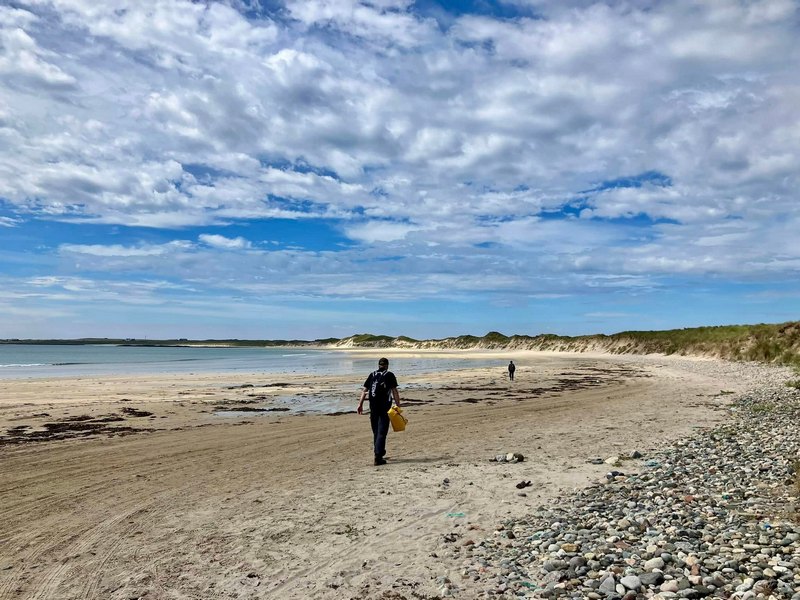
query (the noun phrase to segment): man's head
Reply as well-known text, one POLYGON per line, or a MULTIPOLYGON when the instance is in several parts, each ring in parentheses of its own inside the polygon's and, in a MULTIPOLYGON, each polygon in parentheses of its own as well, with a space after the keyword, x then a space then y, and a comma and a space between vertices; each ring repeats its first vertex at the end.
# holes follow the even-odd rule
POLYGON ((378 362, 378 364, 379 370, 384 371, 388 369, 389 362, 387 358, 380 358, 378 362))

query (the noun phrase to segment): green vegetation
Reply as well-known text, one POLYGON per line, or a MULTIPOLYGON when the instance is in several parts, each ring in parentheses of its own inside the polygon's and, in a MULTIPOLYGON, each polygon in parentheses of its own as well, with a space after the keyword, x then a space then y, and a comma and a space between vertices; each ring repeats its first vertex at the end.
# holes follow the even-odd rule
POLYGON ((507 344, 509 339, 508 337, 498 332, 493 331, 486 334, 482 339, 485 342, 492 344, 507 344))
POLYGON ((644 332, 638 331, 622 332, 609 337, 610 339, 627 340, 641 352, 658 352, 666 354, 711 354, 725 358, 784 364, 800 364, 800 322, 779 324, 738 325, 644 332))
MULTIPOLYGON (((329 338, 310 341, 302 340, 189 340, 185 339, 157 340, 90 338, 71 340, 0 340, 0 344, 18 343, 33 344, 119 344, 145 346, 220 345, 239 347, 303 346, 328 346, 347 345, 379 348, 400 345, 416 345, 437 349, 457 348, 461 349, 478 348, 530 350, 580 351, 595 350, 618 354, 646 354, 651 353, 710 356, 733 360, 755 361, 795 366, 800 376, 800 321, 777 324, 735 325, 691 328, 660 331, 627 331, 609 335, 602 334, 571 337, 552 334, 508 336, 494 330, 481 337, 468 335, 432 340, 417 340, 404 336, 396 337, 363 333, 345 339, 329 338)), ((788 384, 793 387, 800 387, 799 379, 788 384)))
MULTIPOLYGON (((545 350, 577 350, 592 348, 618 354, 630 353, 641 354, 653 353, 687 355, 712 356, 732 360, 743 360, 800 366, 800 321, 777 324, 737 325, 693 328, 659 331, 627 331, 609 335, 595 335, 570 337, 547 334, 527 339, 526 347, 545 350)), ((515 340, 521 340, 525 336, 515 336, 515 340)))
POLYGON ((470 347, 477 346, 480 338, 470 335, 464 335, 454 338, 447 338, 444 340, 438 340, 440 343, 445 342, 452 341, 452 345, 461 348, 465 348, 470 347))
POLYGON ((390 342, 394 340, 391 336, 367 334, 357 334, 350 338, 355 346, 388 346, 390 342))

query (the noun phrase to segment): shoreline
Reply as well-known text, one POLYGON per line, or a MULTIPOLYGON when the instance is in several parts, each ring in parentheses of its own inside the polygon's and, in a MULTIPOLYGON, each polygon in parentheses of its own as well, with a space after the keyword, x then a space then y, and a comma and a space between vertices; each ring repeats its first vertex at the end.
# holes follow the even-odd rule
MULTIPOLYGON (((623 355, 596 350, 577 352, 558 350, 500 349, 453 349, 441 350, 425 348, 388 347, 383 349, 343 347, 302 347, 290 346, 265 348, 213 347, 197 347, 185 346, 187 350, 249 351, 249 355, 197 355, 186 357, 180 355, 154 356, 142 360, 142 354, 114 356, 113 360, 99 359, 92 355, 73 358, 63 354, 36 356, 40 360, 0 364, 0 381, 69 381, 89 378, 115 380, 126 376, 134 380, 143 378, 160 379, 168 376, 181 381, 188 376, 215 377, 233 377, 258 379, 283 374, 289 376, 302 373, 311 378, 322 376, 349 375, 358 380, 381 355, 402 363, 391 366, 397 371, 414 375, 433 373, 443 369, 447 370, 494 366, 503 372, 508 360, 537 362, 556 360, 560 358, 613 359, 622 357, 626 360, 635 361, 638 357, 706 361, 721 360, 706 356, 679 356, 654 353, 642 355, 623 355), (276 352, 305 351, 299 354, 285 354, 259 355, 260 350, 276 352), (300 357, 298 362, 290 363, 287 359, 300 357), (354 364, 346 365, 345 360, 351 360, 354 364)), ((152 349, 173 350, 178 346, 162 347, 152 349)))
MULTIPOLYGON (((44 427, 52 427, 60 432, 53 439, 114 434, 116 421, 124 422, 126 435, 142 429, 149 431, 191 426, 212 426, 231 419, 300 416, 310 414, 334 415, 354 412, 364 374, 311 375, 304 373, 281 373, 250 371, 198 371, 38 377, 0 379, 0 446, 11 442, 9 433, 13 427, 18 438, 24 441, 23 433, 41 433, 44 427), (128 413, 135 410, 156 413, 147 421, 131 418, 128 413), (83 419, 81 427, 70 425, 76 419, 83 419), (110 423, 103 427, 94 427, 102 422, 110 423)), ((493 397, 508 384, 505 359, 514 359, 517 366, 517 392, 524 394, 526 389, 520 379, 536 378, 532 396, 559 392, 564 385, 581 387, 581 377, 573 384, 559 374, 562 362, 617 364, 647 364, 661 361, 706 364, 714 360, 698 357, 624 356, 601 353, 572 353, 522 350, 511 353, 500 351, 422 351, 406 349, 393 349, 385 354, 392 361, 415 358, 448 360, 503 361, 495 367, 458 365, 457 369, 443 370, 421 368, 412 373, 397 372, 401 382, 401 394, 414 405, 416 395, 427 393, 432 386, 447 386, 448 393, 435 398, 436 403, 475 402, 474 395, 466 392, 453 394, 453 384, 462 374, 483 380, 481 392, 493 397)), ((351 356, 377 359, 379 355, 366 348, 342 352, 351 356)), ((618 374, 608 373, 596 382, 614 381, 618 374)), ((583 374, 584 383, 594 381, 583 374)))
MULTIPOLYGON (((229 373, 230 379, 141 381, 138 393, 124 380, 53 382, 50 388, 27 385, 32 397, 12 405, 13 389, 4 388, 0 408, 5 425, 29 423, 15 418, 44 409, 53 420, 68 414, 102 416, 126 406, 154 414, 126 419, 125 425, 148 427, 157 431, 0 446, 0 502, 6 509, 0 532, 1 598, 94 598, 98 599, 223 597, 274 598, 377 598, 388 592, 440 595, 442 577, 458 584, 459 597, 474 598, 482 587, 465 584, 452 554, 458 544, 492 535, 506 519, 520 519, 562 495, 603 479, 610 467, 589 460, 640 451, 645 457, 694 432, 726 421, 731 398, 764 380, 785 376, 788 371, 768 367, 679 358, 615 356, 558 356, 519 365, 513 385, 493 369, 475 369, 413 379, 398 374, 409 423, 407 432, 389 434, 389 466, 371 467, 369 420, 353 415, 292 417, 284 414, 221 421, 205 411, 218 400, 211 393, 233 396, 275 390, 254 385, 290 381, 251 381, 229 373), (526 459, 518 464, 496 463, 490 458, 510 452, 521 452, 526 459), (527 481, 532 485, 520 491, 515 484, 527 481)), ((313 381, 321 394, 337 385, 353 385, 353 408, 360 382, 327 377, 313 381)))
MULTIPOLYGON (((188 375, 261 377, 274 375, 303 373, 310 377, 329 375, 349 375, 358 378, 373 366, 380 354, 368 351, 360 352, 347 349, 283 347, 277 348, 203 347, 126 347, 115 345, 113 354, 99 354, 95 351, 72 353, 70 348, 62 346, 48 347, 44 352, 20 356, 4 356, 5 364, 0 364, 0 380, 38 380, 55 379, 139 377, 159 377, 169 376, 181 379, 188 375)), ((431 372, 445 368, 449 369, 488 365, 479 363, 499 359, 495 354, 467 352, 433 352, 429 351, 405 352, 401 349, 391 354, 401 363, 396 367, 406 372, 431 372)))

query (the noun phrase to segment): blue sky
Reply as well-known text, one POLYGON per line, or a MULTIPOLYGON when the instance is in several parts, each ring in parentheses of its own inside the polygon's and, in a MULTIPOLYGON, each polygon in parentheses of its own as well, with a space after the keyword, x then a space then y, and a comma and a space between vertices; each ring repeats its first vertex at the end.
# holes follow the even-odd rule
POLYGON ((800 4, 792 0, 693 2, 546 0, 232 0, 210 3, 169 0, 16 0, 0 5, 0 338, 149 337, 310 339, 366 332, 429 338, 489 332, 581 334, 736 323, 781 322, 800 318, 800 30, 800 4))

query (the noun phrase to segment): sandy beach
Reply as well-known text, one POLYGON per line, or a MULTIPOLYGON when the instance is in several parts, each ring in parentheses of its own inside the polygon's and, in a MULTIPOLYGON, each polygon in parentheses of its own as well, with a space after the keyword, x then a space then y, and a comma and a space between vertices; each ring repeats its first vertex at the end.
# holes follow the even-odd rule
MULTIPOLYGON (((242 375, 196 375, 0 381, 0 599, 67 599, 356 598, 437 598, 436 578, 458 578, 458 566, 444 552, 449 533, 490 536, 504 518, 520 516, 564 493, 603 478, 612 466, 590 462, 592 458, 622 457, 621 468, 635 471, 639 460, 624 460, 632 451, 646 453, 725 418, 724 408, 732 396, 753 384, 760 368, 699 359, 521 352, 505 355, 517 363, 516 381, 509 382, 503 370, 479 368, 408 377, 396 372, 409 423, 407 431, 388 435, 388 466, 372 466, 370 420, 355 413, 361 378, 242 375), (278 408, 276 397, 300 393, 323 400, 330 394, 352 395, 352 412, 329 415, 298 415, 278 408), (525 460, 516 464, 495 462, 492 457, 512 452, 524 454, 525 460), (220 412, 249 406, 260 412, 220 412)), ((471 598, 467 581, 459 597, 471 598)))

